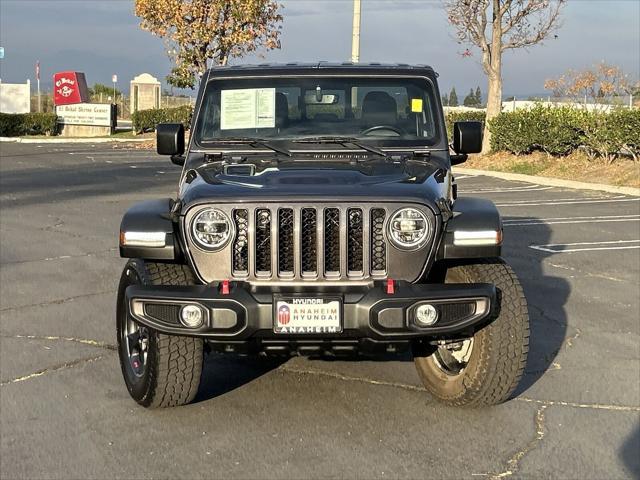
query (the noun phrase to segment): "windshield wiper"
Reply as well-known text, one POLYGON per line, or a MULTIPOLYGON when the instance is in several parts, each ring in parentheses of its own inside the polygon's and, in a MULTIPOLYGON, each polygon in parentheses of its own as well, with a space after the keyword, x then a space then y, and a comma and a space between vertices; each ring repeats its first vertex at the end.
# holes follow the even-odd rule
POLYGON ((258 138, 246 137, 226 137, 213 140, 209 140, 202 143, 208 143, 226 145, 248 145, 253 146, 255 145, 269 149, 273 151, 290 157, 292 152, 282 147, 275 146, 266 140, 258 138))
POLYGON ((363 143, 357 139, 352 137, 330 136, 319 136, 315 137, 306 137, 293 140, 296 143, 311 143, 338 144, 340 145, 351 144, 361 149, 385 158, 389 158, 389 155, 382 150, 376 147, 363 143))

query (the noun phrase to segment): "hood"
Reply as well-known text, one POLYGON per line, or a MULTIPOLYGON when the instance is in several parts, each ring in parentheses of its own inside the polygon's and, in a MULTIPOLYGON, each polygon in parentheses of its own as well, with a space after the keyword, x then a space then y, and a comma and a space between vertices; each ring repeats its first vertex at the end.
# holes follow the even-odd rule
POLYGON ((289 162, 285 165, 267 167, 247 175, 226 174, 220 165, 206 165, 186 173, 180 196, 184 206, 206 203, 251 202, 279 202, 350 201, 394 201, 424 203, 434 207, 440 198, 447 198, 450 174, 436 161, 432 158, 427 161, 417 160, 394 162, 377 161, 368 163, 350 164, 346 162, 327 163, 289 162))

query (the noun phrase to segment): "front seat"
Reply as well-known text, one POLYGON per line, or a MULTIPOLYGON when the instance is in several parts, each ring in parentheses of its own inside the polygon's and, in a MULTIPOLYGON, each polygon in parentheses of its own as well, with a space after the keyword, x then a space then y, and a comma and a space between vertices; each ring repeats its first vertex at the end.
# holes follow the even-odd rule
POLYGON ((361 119, 364 129, 380 125, 388 125, 395 126, 397 123, 398 115, 396 102, 388 93, 381 91, 373 91, 366 94, 362 103, 362 115, 361 119))
POLYGON ((289 123, 289 109, 287 97, 284 93, 280 92, 276 92, 275 97, 275 125, 278 129, 287 127, 289 123))

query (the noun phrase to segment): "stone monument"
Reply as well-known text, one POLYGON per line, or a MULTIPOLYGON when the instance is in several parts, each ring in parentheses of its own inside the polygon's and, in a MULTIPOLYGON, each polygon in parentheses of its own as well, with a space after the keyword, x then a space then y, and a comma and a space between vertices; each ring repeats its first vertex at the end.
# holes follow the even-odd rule
POLYGON ((161 85, 158 79, 147 73, 144 73, 134 77, 130 84, 130 105, 132 113, 139 110, 145 110, 149 109, 160 108, 161 89, 161 85))

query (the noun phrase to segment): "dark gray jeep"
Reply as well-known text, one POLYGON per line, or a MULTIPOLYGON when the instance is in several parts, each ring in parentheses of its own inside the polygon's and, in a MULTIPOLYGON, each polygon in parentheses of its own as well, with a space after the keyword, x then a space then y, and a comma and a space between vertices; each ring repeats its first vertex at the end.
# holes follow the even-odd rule
POLYGON ((130 395, 146 407, 175 406, 191 402, 198 390, 205 351, 261 355, 383 355, 411 351, 425 388, 447 404, 481 406, 508 400, 522 375, 528 351, 529 325, 525 296, 511 268, 501 259, 502 229, 500 215, 491 201, 458 197, 451 167, 481 149, 481 124, 463 121, 454 125, 452 146, 448 144, 436 73, 428 66, 318 63, 214 68, 205 74, 199 90, 186 151, 184 128, 177 123, 157 126, 157 151, 183 167, 176 197, 138 203, 126 213, 120 227, 120 255, 129 259, 121 278, 117 303, 117 332, 121 367, 130 395))

